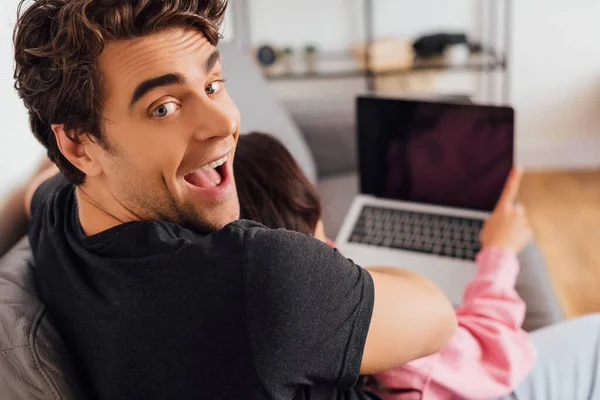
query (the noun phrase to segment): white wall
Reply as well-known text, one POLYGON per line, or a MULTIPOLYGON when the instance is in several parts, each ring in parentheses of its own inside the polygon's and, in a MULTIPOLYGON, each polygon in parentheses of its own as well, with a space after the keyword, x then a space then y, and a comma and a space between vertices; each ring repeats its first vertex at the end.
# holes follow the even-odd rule
POLYGON ((6 194, 13 184, 23 179, 43 153, 42 148, 33 137, 28 128, 27 114, 22 102, 18 97, 13 87, 13 65, 12 30, 16 15, 17 0, 9 0, 0 3, 0 135, 0 199, 6 194))
MULTIPOLYGON (((308 43, 317 44, 322 51, 339 51, 364 39, 364 31, 362 7, 363 0, 247 0, 249 4, 251 41, 254 45, 269 43, 278 46, 289 46, 300 49, 308 43)), ((435 30, 473 30, 475 26, 473 19, 475 8, 473 0, 454 0, 450 2, 441 0, 373 0, 374 19, 377 23, 373 30, 377 37, 398 36, 412 37, 435 30)))
POLYGON ((518 118, 519 157, 531 167, 551 168, 574 167, 600 167, 600 42, 600 25, 597 20, 600 13, 600 0, 563 1, 559 0, 527 0, 514 2, 515 8, 513 69, 512 92, 518 118))

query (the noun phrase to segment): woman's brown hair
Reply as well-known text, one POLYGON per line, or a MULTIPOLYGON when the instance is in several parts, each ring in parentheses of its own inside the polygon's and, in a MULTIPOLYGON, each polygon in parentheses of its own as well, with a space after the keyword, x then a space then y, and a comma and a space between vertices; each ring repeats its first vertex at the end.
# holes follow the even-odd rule
POLYGON ((255 132, 240 135, 234 160, 234 172, 240 204, 241 217, 261 223, 270 228, 282 228, 299 232, 310 235, 314 234, 317 224, 321 217, 321 206, 319 197, 314 187, 303 172, 291 154, 281 142, 267 134, 255 132))
POLYGON ((195 29, 203 33, 211 44, 216 45, 220 37, 219 30, 227 6, 228 0, 36 0, 32 1, 20 0, 18 11, 18 17, 13 36, 15 51, 15 87, 29 112, 30 126, 35 136, 47 149, 49 158, 57 164, 67 179, 76 184, 84 182, 85 174, 70 163, 60 152, 50 124, 62 124, 70 139, 79 143, 81 135, 86 135, 107 150, 111 150, 110 145, 102 133, 102 112, 106 91, 96 62, 108 41, 129 39, 148 35, 168 28, 181 27, 195 29))

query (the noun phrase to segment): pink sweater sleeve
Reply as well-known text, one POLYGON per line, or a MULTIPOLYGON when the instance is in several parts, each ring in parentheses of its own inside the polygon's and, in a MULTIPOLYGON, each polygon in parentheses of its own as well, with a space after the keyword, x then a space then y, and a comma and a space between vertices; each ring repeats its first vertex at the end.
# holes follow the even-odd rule
MULTIPOLYGON (((456 310, 458 321, 458 328, 455 334, 438 354, 414 361, 402 367, 376 375, 376 379, 386 387, 401 388, 414 387, 416 382, 423 382, 417 389, 422 391, 422 399, 488 399, 509 394, 528 373, 535 360, 535 350, 526 332, 521 329, 525 311, 525 305, 514 289, 519 266, 516 256, 507 251, 489 248, 482 251, 477 257, 477 271, 475 277, 466 288, 462 306, 456 310)), ((403 399, 411 397, 404 395, 388 395, 381 393, 386 399, 403 399)))

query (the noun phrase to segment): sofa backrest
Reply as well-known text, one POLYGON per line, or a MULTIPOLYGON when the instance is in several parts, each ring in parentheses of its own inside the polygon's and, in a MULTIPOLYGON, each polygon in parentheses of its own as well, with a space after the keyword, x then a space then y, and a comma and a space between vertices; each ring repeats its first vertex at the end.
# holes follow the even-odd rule
POLYGON ((0 398, 8 400, 17 399, 40 400, 78 400, 87 398, 73 360, 64 343, 49 320, 45 306, 39 301, 34 281, 34 270, 32 266, 32 255, 28 240, 24 238, 0 260, 0 398))
POLYGON ((224 77, 227 81, 226 88, 241 113, 241 131, 245 133, 256 130, 270 134, 278 138, 289 150, 312 182, 316 182, 316 168, 314 159, 302 134, 280 102, 273 96, 268 85, 255 62, 234 43, 223 43, 218 46, 223 60, 224 77))

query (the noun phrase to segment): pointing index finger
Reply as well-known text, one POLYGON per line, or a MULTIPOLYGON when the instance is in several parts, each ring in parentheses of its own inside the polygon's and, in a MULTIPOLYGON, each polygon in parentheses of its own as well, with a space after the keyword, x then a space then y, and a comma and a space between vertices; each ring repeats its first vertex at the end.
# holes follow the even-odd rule
POLYGON ((498 203, 500 205, 510 205, 514 203, 517 198, 520 184, 523 174, 522 168, 518 167, 513 167, 508 177, 498 203))

